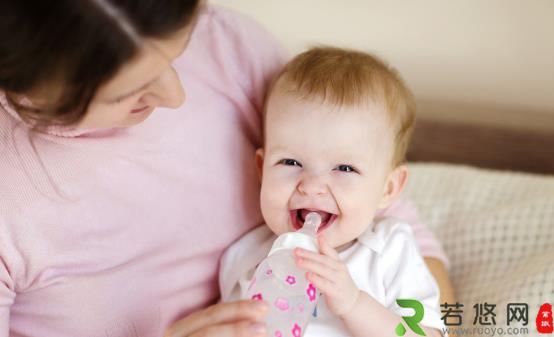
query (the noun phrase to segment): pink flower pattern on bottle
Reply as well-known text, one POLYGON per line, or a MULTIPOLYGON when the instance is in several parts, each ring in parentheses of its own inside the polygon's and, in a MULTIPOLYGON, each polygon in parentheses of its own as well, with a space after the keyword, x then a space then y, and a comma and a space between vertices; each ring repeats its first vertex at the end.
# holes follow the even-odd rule
POLYGON ((316 297, 316 290, 315 286, 311 283, 310 283, 307 289, 307 294, 311 302, 315 301, 316 297))
POLYGON ((277 308, 282 311, 285 311, 289 309, 289 303, 287 299, 279 297, 279 298, 276 299, 275 303, 274 303, 277 308))
POLYGON ((287 275, 286 282, 290 285, 292 285, 296 283, 296 278, 294 276, 290 275, 288 277, 287 275))
POLYGON ((262 294, 260 293, 258 293, 254 295, 250 298, 253 300, 263 300, 262 294))
POLYGON ((292 331, 293 337, 300 337, 301 335, 302 330, 300 326, 299 325, 295 323, 293 328, 292 331))

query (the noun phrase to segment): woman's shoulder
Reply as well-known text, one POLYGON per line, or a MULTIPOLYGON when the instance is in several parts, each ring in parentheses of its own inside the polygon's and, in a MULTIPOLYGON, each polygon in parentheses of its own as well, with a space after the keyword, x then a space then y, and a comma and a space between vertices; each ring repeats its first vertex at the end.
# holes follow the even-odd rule
POLYGON ((268 83, 284 65, 285 56, 280 43, 261 25, 251 18, 233 10, 218 6, 206 5, 200 14, 186 51, 176 62, 177 71, 182 72, 183 78, 194 78, 195 82, 207 82, 210 88, 217 88, 220 93, 233 95, 233 100, 239 100, 243 94, 256 109, 261 110, 265 92, 268 83))
POLYGON ((246 15, 231 9, 220 6, 210 5, 205 5, 200 14, 191 38, 191 44, 193 48, 187 48, 193 50, 199 43, 209 48, 211 53, 219 53, 224 52, 225 60, 235 62, 241 65, 273 66, 274 71, 281 68, 284 62, 284 52, 282 47, 276 38, 259 23, 252 18, 246 15))
POLYGON ((233 9, 218 5, 204 5, 204 7, 199 15, 197 27, 202 27, 202 25, 207 24, 212 31, 216 28, 224 28, 223 34, 233 36, 244 41, 232 41, 236 42, 255 41, 261 38, 270 40, 268 41, 258 41, 272 44, 276 44, 276 39, 259 23, 255 20, 247 15, 233 9))

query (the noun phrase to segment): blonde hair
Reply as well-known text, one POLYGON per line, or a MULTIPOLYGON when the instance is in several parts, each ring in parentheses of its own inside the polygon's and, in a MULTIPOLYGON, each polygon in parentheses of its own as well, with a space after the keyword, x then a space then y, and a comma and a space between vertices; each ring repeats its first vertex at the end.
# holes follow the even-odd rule
POLYGON ((316 47, 300 54, 288 62, 275 81, 282 79, 294 93, 304 98, 319 97, 326 102, 342 106, 350 106, 371 103, 382 105, 388 113, 389 119, 393 127, 395 148, 392 160, 393 167, 403 163, 413 128, 415 117, 415 104, 413 96, 396 70, 390 67, 376 57, 364 52, 333 47, 316 47))

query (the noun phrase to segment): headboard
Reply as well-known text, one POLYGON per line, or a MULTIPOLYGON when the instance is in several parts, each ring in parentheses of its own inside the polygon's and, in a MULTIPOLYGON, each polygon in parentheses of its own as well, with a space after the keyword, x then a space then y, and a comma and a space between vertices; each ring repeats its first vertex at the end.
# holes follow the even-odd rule
MULTIPOLYGON (((554 174, 554 130, 521 128, 465 122, 440 120, 422 117, 417 120, 410 148, 407 155, 408 161, 426 161, 465 164, 486 168, 548 174, 554 174)), ((550 125, 554 125, 554 117, 550 125)))

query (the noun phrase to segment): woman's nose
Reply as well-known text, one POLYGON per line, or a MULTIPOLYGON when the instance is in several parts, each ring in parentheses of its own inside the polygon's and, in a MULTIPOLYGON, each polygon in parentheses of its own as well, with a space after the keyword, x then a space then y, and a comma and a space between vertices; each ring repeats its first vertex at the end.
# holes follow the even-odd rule
POLYGON ((176 108, 182 105, 185 99, 185 93, 177 72, 172 68, 170 68, 150 86, 148 91, 142 99, 148 106, 161 107, 176 108))
POLYGON ((298 186, 298 191, 303 194, 311 196, 315 196, 320 195, 327 193, 327 185, 324 179, 317 175, 311 174, 306 176, 302 178, 298 186))

